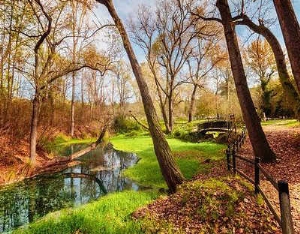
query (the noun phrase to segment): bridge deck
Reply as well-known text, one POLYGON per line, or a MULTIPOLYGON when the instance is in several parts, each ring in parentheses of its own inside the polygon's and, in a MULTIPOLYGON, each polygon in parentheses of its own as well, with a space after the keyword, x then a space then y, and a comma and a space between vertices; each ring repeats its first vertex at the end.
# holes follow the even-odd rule
POLYGON ((223 132, 227 132, 231 130, 227 128, 206 128, 204 129, 199 130, 199 134, 200 133, 206 134, 204 133, 211 131, 223 132))

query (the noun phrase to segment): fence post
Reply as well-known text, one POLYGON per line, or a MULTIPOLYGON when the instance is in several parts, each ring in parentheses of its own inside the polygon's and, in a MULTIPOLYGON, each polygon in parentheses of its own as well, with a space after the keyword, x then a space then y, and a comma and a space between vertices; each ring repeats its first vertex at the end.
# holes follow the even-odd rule
POLYGON ((239 149, 241 148, 242 144, 242 136, 239 135, 238 137, 238 141, 239 149))
POLYGON ((259 168, 260 158, 256 157, 255 158, 255 194, 258 194, 259 192, 260 177, 260 173, 259 168))
POLYGON ((227 168, 229 172, 231 168, 230 163, 230 145, 228 145, 228 148, 226 150, 227 164, 227 168))
POLYGON ((235 140, 234 144, 235 146, 235 151, 238 152, 239 151, 239 147, 238 140, 239 139, 235 140))
POLYGON ((288 183, 285 181, 280 180, 282 181, 278 181, 279 195, 280 206, 281 216, 281 223, 282 233, 285 234, 293 234, 294 232, 290 204, 289 193, 288 183))
POLYGON ((235 158, 236 154, 236 150, 233 148, 232 152, 232 156, 233 170, 234 175, 236 175, 236 156, 235 158))

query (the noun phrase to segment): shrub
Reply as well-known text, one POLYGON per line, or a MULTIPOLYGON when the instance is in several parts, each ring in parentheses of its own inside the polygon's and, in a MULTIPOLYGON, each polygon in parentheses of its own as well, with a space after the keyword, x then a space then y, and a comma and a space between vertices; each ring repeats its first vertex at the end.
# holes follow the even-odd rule
POLYGON ((140 131, 142 130, 140 125, 135 121, 130 119, 125 116, 120 115, 120 116, 115 117, 113 124, 113 128, 115 132, 120 133, 127 133, 133 131, 140 131))

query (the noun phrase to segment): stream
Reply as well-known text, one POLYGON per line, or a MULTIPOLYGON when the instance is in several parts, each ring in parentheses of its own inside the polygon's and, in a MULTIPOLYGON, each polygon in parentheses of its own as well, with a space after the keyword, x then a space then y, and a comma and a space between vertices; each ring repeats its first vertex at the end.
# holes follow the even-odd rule
MULTIPOLYGON (((92 201, 108 193, 128 189, 138 190, 139 186, 127 178, 122 176, 122 170, 137 163, 138 159, 136 155, 132 153, 127 153, 111 149, 103 150, 100 146, 77 159, 81 163, 58 173, 40 175, 8 186, 4 186, 0 187, 0 232, 8 232, 18 227, 32 222, 44 216, 48 213, 68 207, 75 207, 92 201)), ((62 150, 64 155, 67 155, 86 146, 83 145, 75 145, 62 150)))

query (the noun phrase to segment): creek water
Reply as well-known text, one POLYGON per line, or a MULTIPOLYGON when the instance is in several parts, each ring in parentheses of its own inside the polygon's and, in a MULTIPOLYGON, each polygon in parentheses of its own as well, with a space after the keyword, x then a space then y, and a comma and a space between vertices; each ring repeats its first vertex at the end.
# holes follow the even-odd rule
MULTIPOLYGON (((139 186, 127 178, 121 175, 122 170, 132 165, 137 163, 138 159, 136 155, 132 153, 127 153, 111 149, 104 149, 97 147, 96 149, 86 154, 79 158, 80 164, 69 168, 63 171, 51 174, 45 174, 14 184, 8 186, 0 187, 0 232, 8 232, 20 226, 34 221, 50 212, 62 209, 68 207, 73 207, 90 202, 108 193, 128 189, 138 190, 139 186)), ((62 150, 64 155, 71 153, 84 147, 83 145, 74 145, 62 150)))

